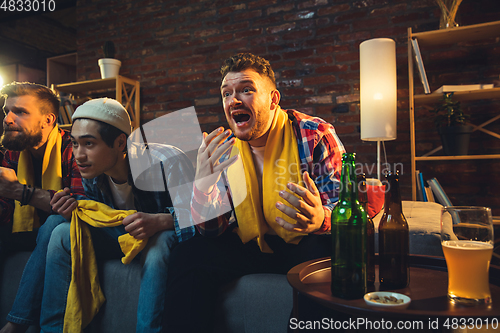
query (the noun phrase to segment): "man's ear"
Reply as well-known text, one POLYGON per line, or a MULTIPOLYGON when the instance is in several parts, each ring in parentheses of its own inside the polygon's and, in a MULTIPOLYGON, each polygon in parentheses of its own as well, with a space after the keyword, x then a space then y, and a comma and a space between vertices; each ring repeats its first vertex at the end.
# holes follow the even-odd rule
POLYGON ((279 104, 281 96, 280 93, 277 89, 275 89, 271 91, 271 109, 276 109, 279 104))
POLYGON ((115 140, 115 146, 121 150, 119 151, 126 151, 127 143, 127 136, 123 133, 121 133, 115 140))
POLYGON ((51 128, 53 127, 55 122, 56 122, 56 118, 55 114, 51 113, 47 113, 49 114, 44 115, 43 119, 42 128, 47 128, 45 127, 51 128))

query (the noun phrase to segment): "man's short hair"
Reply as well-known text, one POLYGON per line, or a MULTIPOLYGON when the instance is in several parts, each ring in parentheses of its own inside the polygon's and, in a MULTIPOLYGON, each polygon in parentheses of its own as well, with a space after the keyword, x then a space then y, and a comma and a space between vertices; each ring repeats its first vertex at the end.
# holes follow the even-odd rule
POLYGON ((26 95, 37 97, 40 102, 39 106, 40 112, 44 115, 52 113, 57 117, 59 116, 59 108, 60 104, 59 100, 52 90, 47 87, 43 85, 26 82, 13 82, 2 87, 0 94, 5 98, 25 96, 26 95))
POLYGON ((253 69, 258 73, 269 78, 275 89, 276 87, 276 83, 274 71, 272 69, 270 64, 267 60, 263 58, 250 53, 240 53, 225 60, 222 66, 220 71, 222 75, 221 81, 230 72, 239 72, 248 69, 253 69))
POLYGON ((117 139, 120 134, 124 134, 127 138, 127 134, 121 130, 112 125, 99 120, 94 119, 90 118, 78 118, 73 121, 75 122, 81 119, 85 119, 94 121, 99 124, 98 125, 98 129, 97 130, 98 132, 105 144, 111 148, 113 148, 115 140, 117 139))

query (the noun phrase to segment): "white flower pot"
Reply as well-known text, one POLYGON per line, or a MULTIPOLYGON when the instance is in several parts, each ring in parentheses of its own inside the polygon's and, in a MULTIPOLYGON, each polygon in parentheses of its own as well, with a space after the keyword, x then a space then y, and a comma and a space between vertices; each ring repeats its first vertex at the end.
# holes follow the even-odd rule
POLYGON ((103 79, 108 78, 112 78, 118 76, 120 67, 121 65, 121 61, 116 59, 110 58, 103 58, 98 60, 98 63, 100 68, 101 76, 103 79))

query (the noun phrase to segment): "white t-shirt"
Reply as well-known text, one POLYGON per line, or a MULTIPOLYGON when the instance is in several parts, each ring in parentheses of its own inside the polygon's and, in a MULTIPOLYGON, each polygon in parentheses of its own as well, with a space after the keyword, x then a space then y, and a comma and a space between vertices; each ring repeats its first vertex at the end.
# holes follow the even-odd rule
MULTIPOLYGON (((263 190, 262 189, 262 178, 263 174, 264 160, 265 146, 260 147, 256 147, 250 146, 252 151, 253 159, 259 186, 259 190, 261 197, 261 201, 263 196, 262 194, 263 190)), ((271 228, 270 227, 267 233, 267 234, 276 235, 276 232, 271 228)))
POLYGON ((257 177, 259 186, 259 191, 262 197, 262 178, 263 174, 265 146, 260 147, 256 147, 250 146, 250 147, 252 151, 253 159, 257 177))
POLYGON ((115 208, 123 210, 135 210, 134 197, 132 191, 132 186, 126 182, 122 184, 118 184, 114 182, 112 178, 108 176, 108 179, 115 206, 115 208))

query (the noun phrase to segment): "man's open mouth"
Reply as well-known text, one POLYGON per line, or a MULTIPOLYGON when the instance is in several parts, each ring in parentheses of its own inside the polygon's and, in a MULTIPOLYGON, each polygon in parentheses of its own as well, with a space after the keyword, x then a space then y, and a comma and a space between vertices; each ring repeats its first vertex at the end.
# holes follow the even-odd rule
POLYGON ((251 115, 245 112, 235 111, 231 114, 232 116, 232 117, 236 123, 236 124, 240 125, 245 123, 249 121, 251 117, 251 115))

